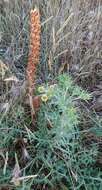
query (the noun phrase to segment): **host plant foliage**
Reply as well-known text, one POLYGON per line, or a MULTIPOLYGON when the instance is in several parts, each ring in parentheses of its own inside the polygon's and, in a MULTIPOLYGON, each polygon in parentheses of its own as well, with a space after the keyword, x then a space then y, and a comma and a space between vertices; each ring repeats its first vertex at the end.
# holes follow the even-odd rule
POLYGON ((82 146, 79 125, 81 119, 81 115, 79 105, 79 101, 86 101, 90 99, 90 95, 79 87, 74 84, 70 76, 67 76, 67 74, 63 74, 58 77, 55 84, 51 85, 46 84, 38 88, 38 92, 40 92, 39 96, 41 96, 42 103, 38 115, 36 126, 37 126, 37 130, 33 132, 29 131, 28 134, 29 139, 32 145, 30 149, 32 153, 32 160, 29 171, 33 171, 34 174, 37 174, 37 176, 34 180, 34 184, 44 184, 50 187, 53 187, 53 185, 60 184, 60 185, 64 183, 68 189, 73 189, 81 184, 82 187, 85 187, 88 183, 88 176, 87 175, 91 175, 92 165, 94 161, 96 153, 95 149, 88 150, 82 146), (82 173, 86 166, 86 179, 85 177, 82 173), (90 174, 87 173, 90 166, 90 174))

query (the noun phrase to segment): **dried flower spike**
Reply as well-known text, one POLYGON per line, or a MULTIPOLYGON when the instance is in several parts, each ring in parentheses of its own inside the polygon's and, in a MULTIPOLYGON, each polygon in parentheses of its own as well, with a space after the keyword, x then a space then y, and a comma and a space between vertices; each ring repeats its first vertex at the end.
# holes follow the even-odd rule
POLYGON ((29 92, 29 96, 31 111, 32 115, 35 115, 35 113, 33 105, 33 92, 35 85, 36 72, 37 66, 39 62, 40 48, 40 38, 41 30, 40 15, 38 10, 36 9, 32 10, 31 9, 30 16, 30 38, 29 53, 28 57, 27 74, 28 88, 29 92))

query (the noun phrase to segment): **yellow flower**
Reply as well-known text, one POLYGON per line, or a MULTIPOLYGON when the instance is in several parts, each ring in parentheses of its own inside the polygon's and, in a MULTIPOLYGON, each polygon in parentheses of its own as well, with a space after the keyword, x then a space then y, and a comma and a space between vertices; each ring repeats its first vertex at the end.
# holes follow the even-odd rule
POLYGON ((43 102, 47 102, 48 101, 48 97, 45 93, 44 95, 42 95, 41 99, 43 102))
POLYGON ((38 86, 38 91, 39 93, 43 93, 45 90, 46 89, 42 86, 40 86, 39 88, 38 86))

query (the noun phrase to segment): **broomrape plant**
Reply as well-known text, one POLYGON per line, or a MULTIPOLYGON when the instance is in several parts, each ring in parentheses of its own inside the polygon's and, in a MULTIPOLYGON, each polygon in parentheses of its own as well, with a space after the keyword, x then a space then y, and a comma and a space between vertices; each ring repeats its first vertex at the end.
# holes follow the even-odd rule
POLYGON ((29 48, 28 63, 26 71, 27 73, 28 89, 29 100, 31 109, 32 120, 33 118, 33 117, 35 113, 35 112, 33 104, 33 91, 35 86, 36 70, 37 66, 39 62, 40 46, 40 35, 41 31, 40 16, 39 12, 35 7, 35 9, 30 11, 30 43, 29 48))

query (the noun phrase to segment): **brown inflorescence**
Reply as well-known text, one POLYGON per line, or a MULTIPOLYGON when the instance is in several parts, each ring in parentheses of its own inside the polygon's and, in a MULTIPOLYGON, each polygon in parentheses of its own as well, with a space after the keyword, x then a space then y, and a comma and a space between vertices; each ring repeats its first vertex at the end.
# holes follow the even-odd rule
POLYGON ((41 30, 40 15, 38 10, 36 9, 32 10, 31 9, 30 16, 30 38, 29 53, 28 57, 27 74, 28 88, 28 92, 29 96, 30 104, 32 115, 34 114, 33 97, 33 95, 35 87, 36 72, 37 66, 39 62, 40 48, 40 38, 41 30))

